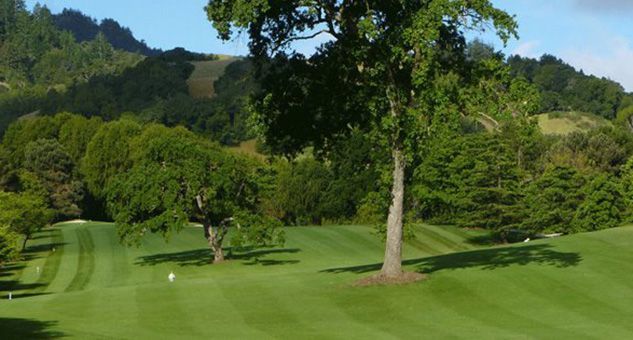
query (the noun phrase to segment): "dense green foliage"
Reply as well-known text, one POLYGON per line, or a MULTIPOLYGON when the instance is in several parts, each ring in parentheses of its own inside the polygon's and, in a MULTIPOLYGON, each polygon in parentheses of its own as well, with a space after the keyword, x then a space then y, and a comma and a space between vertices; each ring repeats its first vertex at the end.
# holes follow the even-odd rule
POLYGON ((19 245, 19 235, 11 230, 8 226, 1 225, 0 228, 0 266, 4 264, 5 262, 17 259, 20 250, 19 245))
POLYGON ((231 154, 216 145, 208 143, 185 129, 171 129, 158 125, 150 125, 144 129, 143 133, 131 141, 131 156, 132 166, 128 172, 120 172, 108 187, 108 206, 116 221, 121 239, 127 243, 137 243, 146 232, 160 233, 167 238, 171 233, 180 231, 192 221, 203 225, 206 238, 215 253, 215 261, 224 260, 222 250, 223 242, 228 230, 228 224, 234 224, 238 229, 237 243, 244 246, 253 241, 256 245, 266 245, 279 241, 275 229, 278 225, 268 218, 258 219, 252 216, 259 213, 257 167, 252 163, 231 154))
POLYGON ((449 133, 431 141, 411 179, 412 190, 409 195, 409 209, 413 217, 439 224, 452 223, 467 227, 479 227, 494 230, 502 240, 514 239, 515 234, 532 235, 547 233, 573 233, 617 226, 629 218, 627 197, 631 197, 621 183, 631 176, 631 169, 623 166, 633 153, 631 146, 632 136, 622 128, 607 128, 560 137, 542 138, 533 125, 521 128, 505 122, 497 132, 449 133))
POLYGON ((36 183, 30 183, 31 188, 42 188, 35 190, 44 192, 50 207, 57 213, 56 220, 62 220, 80 216, 82 211, 79 206, 83 199, 83 184, 77 177, 76 166, 72 158, 58 141, 53 139, 37 139, 39 140, 27 144, 25 150, 25 159, 23 165, 23 169, 33 175, 32 179, 36 183))
POLYGON ((624 217, 624 213, 626 208, 626 204, 621 186, 617 179, 604 175, 599 175, 586 185, 583 193, 585 198, 583 203, 579 207, 575 214, 573 224, 576 229, 582 231, 594 231, 604 229, 617 227, 624 217))
POLYGON ((81 162, 81 171, 88 188, 92 194, 99 198, 105 197, 105 189, 115 175, 125 171, 131 167, 131 161, 129 156, 130 150, 130 142, 133 137, 139 134, 141 130, 141 126, 133 121, 125 120, 111 122, 104 124, 96 131, 94 136, 90 141, 87 146, 85 155, 81 162))
MULTIPOLYGON (((23 250, 28 240, 32 238, 35 233, 47 225, 51 220, 52 215, 45 202, 42 198, 31 194, 19 194, 0 191, 0 231, 5 242, 9 242, 6 252, 10 254, 15 240, 15 234, 19 235, 23 240, 21 249, 23 250)), ((4 246, 0 241, 0 248, 4 246)))

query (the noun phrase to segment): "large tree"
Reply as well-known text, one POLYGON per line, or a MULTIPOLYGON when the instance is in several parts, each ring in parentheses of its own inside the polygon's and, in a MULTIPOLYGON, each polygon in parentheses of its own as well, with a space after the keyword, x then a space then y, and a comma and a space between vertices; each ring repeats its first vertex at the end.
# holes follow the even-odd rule
POLYGON ((372 127, 392 155, 392 180, 385 255, 381 276, 390 279, 402 276, 401 268, 405 179, 405 172, 414 147, 422 141, 430 119, 440 114, 459 114, 459 105, 447 105, 459 97, 460 72, 468 67, 465 58, 465 31, 493 27, 504 42, 515 34, 516 24, 510 15, 494 7, 489 0, 367 0, 363 1, 351 0, 210 0, 206 9, 209 17, 222 39, 230 40, 236 30, 247 30, 250 37, 250 49, 255 61, 274 59, 267 69, 271 76, 264 83, 262 96, 255 106, 260 116, 267 142, 275 149, 288 152, 300 149, 312 142, 318 146, 326 146, 328 138, 350 130, 349 126, 372 127), (292 42, 328 36, 329 41, 322 44, 309 59, 291 49, 292 42))

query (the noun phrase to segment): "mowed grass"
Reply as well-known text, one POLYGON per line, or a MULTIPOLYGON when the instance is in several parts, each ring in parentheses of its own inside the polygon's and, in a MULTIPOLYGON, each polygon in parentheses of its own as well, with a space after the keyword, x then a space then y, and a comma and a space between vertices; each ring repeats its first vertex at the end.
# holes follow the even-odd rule
POLYGON ((553 112, 549 113, 545 113, 537 116, 539 126, 544 134, 550 134, 565 135, 574 132, 581 132, 604 126, 611 124, 608 120, 590 113, 574 112, 553 112))
POLYGON ((222 56, 218 60, 204 61, 192 61, 191 63, 196 67, 187 81, 189 88, 190 95, 195 98, 210 98, 215 95, 214 86, 214 82, 222 76, 227 66, 237 60, 235 57, 222 56))
POLYGON ((633 303, 633 231, 631 227, 509 246, 482 248, 468 240, 485 240, 485 234, 450 227, 418 226, 418 239, 407 243, 405 253, 407 270, 429 273, 427 281, 404 286, 354 288, 352 282, 379 270, 383 243, 372 234, 372 228, 360 226, 308 227, 287 228, 287 242, 284 247, 233 253, 233 260, 221 265, 208 265, 210 257, 200 228, 188 228, 166 244, 156 236, 147 237, 140 248, 126 248, 119 245, 113 225, 105 223, 89 223, 83 225, 67 224, 45 231, 30 245, 26 265, 5 268, 0 277, 0 339, 49 337, 137 339, 244 338, 368 339, 383 338, 626 338, 633 336, 633 303), (167 276, 172 269, 177 276, 176 282, 168 283, 167 276), (16 298, 7 300, 9 289, 16 298))

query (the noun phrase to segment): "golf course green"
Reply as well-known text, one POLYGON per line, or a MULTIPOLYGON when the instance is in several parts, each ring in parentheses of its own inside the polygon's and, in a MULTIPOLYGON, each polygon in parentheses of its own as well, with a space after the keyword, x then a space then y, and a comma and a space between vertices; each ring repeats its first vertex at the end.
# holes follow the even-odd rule
POLYGON ((352 283, 379 270, 383 244, 370 227, 356 226, 304 227, 287 228, 285 247, 233 252, 231 261, 218 265, 209 265, 210 257, 200 228, 189 227, 166 243, 156 235, 148 235, 139 248, 127 248, 119 244, 114 225, 106 223, 64 224, 42 231, 29 245, 24 263, 6 266, 0 273, 0 339, 65 337, 86 339, 237 338, 327 338, 354 339, 397 338, 627 338, 633 336, 633 239, 633 228, 629 227, 501 247, 487 247, 472 241, 485 237, 479 232, 447 227, 417 226, 417 239, 407 242, 405 249, 406 269, 428 274, 427 280, 403 286, 356 287, 352 283), (177 277, 170 283, 167 277, 172 270, 177 277))

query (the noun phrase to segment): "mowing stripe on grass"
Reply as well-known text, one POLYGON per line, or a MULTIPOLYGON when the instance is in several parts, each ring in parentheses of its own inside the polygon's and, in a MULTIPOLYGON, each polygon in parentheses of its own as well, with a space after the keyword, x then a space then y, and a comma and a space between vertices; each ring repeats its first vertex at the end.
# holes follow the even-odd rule
POLYGON ((77 270, 72 280, 65 290, 67 292, 82 290, 88 283, 94 271, 94 244, 90 232, 84 227, 79 227, 75 229, 79 243, 79 253, 77 270))
POLYGON ((64 249, 63 245, 64 239, 62 232, 57 228, 53 229, 51 238, 52 244, 56 244, 55 249, 50 251, 43 266, 41 273, 37 281, 38 287, 32 292, 37 293, 44 292, 57 275, 63 255, 64 249))
POLYGON ((476 248, 475 246, 467 242, 468 236, 457 234, 454 230, 458 228, 447 226, 446 227, 426 225, 426 229, 430 230, 459 245, 461 249, 459 250, 468 250, 476 248))
POLYGON ((407 240, 405 244, 410 245, 423 252, 424 255, 429 256, 440 255, 445 253, 445 251, 440 250, 430 245, 430 243, 428 239, 421 239, 418 235, 415 239, 407 240))
POLYGON ((436 243, 436 244, 441 245, 447 248, 450 252, 454 252, 466 250, 470 249, 464 245, 449 239, 437 232, 429 228, 422 228, 421 231, 422 237, 426 237, 430 239, 436 243))

